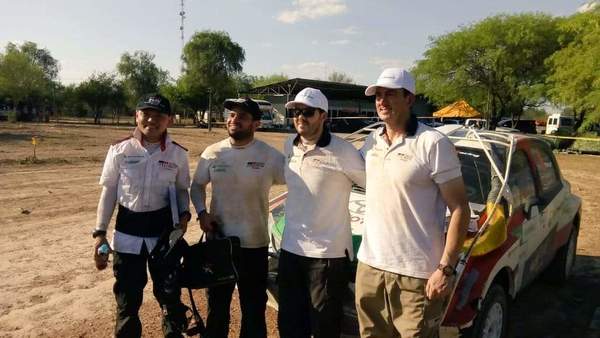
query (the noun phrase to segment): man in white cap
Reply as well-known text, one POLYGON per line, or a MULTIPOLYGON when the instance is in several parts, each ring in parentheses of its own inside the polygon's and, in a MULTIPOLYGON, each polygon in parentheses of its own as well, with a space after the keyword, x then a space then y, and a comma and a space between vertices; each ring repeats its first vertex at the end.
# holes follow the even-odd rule
POLYGON ((356 301, 361 337, 436 337, 438 331, 445 301, 451 289, 459 252, 465 239, 469 217, 469 208, 459 162, 453 145, 445 135, 417 121, 410 109, 415 100, 415 80, 408 71, 398 68, 384 69, 375 84, 368 87, 364 93, 368 96, 375 96, 375 103, 378 116, 385 124, 370 134, 361 150, 366 162, 367 179, 364 230, 361 246, 358 253, 359 261, 356 278, 356 301), (450 220, 446 235, 443 230, 447 206, 450 211, 450 220))
POLYGON ((305 88, 297 94, 294 100, 286 104, 286 108, 292 113, 297 135, 289 138, 284 147, 284 153, 287 158, 285 176, 288 187, 284 230, 279 261, 279 303, 278 324, 281 338, 298 337, 334 338, 340 336, 342 314, 342 298, 346 291, 348 279, 348 259, 353 255, 348 204, 353 182, 363 188, 365 184, 364 162, 359 152, 348 142, 330 133, 324 125, 327 118, 328 101, 321 91, 311 88, 305 88))

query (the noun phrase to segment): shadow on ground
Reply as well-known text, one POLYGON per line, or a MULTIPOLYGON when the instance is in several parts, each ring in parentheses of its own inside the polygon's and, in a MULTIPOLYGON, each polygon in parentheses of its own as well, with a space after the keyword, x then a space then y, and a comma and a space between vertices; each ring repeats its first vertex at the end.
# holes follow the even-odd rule
POLYGON ((537 280, 521 292, 513 303, 510 310, 509 329, 509 337, 520 338, 529 338, 542 337, 546 338, 571 337, 585 337, 593 338, 600 337, 600 330, 591 329, 590 324, 596 308, 600 306, 600 257, 578 255, 576 259, 575 270, 571 278, 562 286, 549 284, 541 280, 537 280))

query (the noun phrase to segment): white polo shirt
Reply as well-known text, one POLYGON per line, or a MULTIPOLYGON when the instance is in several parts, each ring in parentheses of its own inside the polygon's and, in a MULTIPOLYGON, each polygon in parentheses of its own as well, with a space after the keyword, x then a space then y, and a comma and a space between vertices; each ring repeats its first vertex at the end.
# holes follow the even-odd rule
MULTIPOLYGON (((177 201, 179 213, 189 210, 189 196, 188 189, 190 180, 187 150, 174 142, 167 133, 156 150, 151 153, 143 146, 141 133, 136 127, 132 136, 111 146, 108 151, 100 179, 100 184, 104 186, 114 194, 116 186, 116 194, 111 196, 104 196, 108 201, 100 201, 101 205, 108 206, 110 212, 100 212, 97 223, 97 229, 107 229, 115 199, 121 205, 134 212, 144 212, 157 210, 169 206, 169 185, 174 185, 177 191, 177 201)), ((149 252, 153 250, 158 238, 146 238, 129 235, 115 230, 113 241, 113 248, 116 252, 139 254, 144 241, 149 252)))
POLYGON ((432 128, 412 120, 414 136, 400 137, 390 146, 384 138, 385 128, 381 127, 370 134, 361 150, 366 161, 367 180, 366 193, 366 208, 362 241, 357 257, 361 262, 376 268, 408 276, 428 279, 436 269, 442 256, 445 243, 444 225, 446 206, 439 189, 439 185, 461 176, 460 164, 453 145, 446 136, 432 128))
POLYGON ((348 204, 353 182, 362 187, 365 183, 364 161, 357 149, 350 143, 326 131, 313 149, 303 150, 298 146, 299 136, 289 138, 286 143, 284 152, 287 158, 285 173, 288 191, 285 209, 285 226, 281 248, 297 255, 316 258, 337 258, 346 256, 346 251, 353 258, 349 209, 348 204))
MULTIPOLYGON (((269 245, 268 223, 269 197, 269 192, 272 185, 285 183, 283 172, 285 160, 283 155, 278 151, 260 140, 254 140, 250 144, 240 147, 232 146, 229 138, 206 147, 200 158, 193 180, 192 185, 207 185, 210 181, 212 189, 210 212, 219 222, 224 235, 240 237, 241 246, 245 248, 254 248, 265 247, 269 245)), ((193 195, 193 203, 198 211, 206 209, 204 201, 193 195)))

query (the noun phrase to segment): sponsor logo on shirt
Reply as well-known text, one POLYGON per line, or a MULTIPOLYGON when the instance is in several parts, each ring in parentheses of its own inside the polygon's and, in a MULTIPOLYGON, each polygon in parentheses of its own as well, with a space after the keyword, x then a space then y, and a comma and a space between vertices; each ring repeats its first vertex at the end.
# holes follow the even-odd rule
POLYGON ((333 168, 335 167, 335 163, 331 161, 329 161, 325 159, 313 158, 310 163, 313 167, 322 168, 333 168))
POLYGON ((125 164, 136 164, 140 162, 144 157, 143 155, 126 155, 125 154, 124 159, 125 164))
POLYGON ((158 162, 159 167, 166 169, 176 169, 177 167, 178 166, 174 163, 160 160, 158 162))
POLYGON ((412 156, 408 154, 403 154, 405 153, 398 152, 397 154, 399 159, 404 161, 408 161, 412 159, 412 156))
POLYGON ((214 172, 226 172, 230 165, 226 164, 215 163, 211 168, 214 172))
POLYGON ((266 165, 265 164, 264 162, 248 162, 246 163, 246 167, 247 167, 257 170, 262 168, 266 165))

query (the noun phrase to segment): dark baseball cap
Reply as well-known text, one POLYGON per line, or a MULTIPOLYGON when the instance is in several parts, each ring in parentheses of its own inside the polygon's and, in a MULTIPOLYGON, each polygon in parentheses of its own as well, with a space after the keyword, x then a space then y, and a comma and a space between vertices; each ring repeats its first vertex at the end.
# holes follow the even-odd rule
POLYGON ((163 114, 171 115, 171 106, 169 100, 165 97, 160 94, 156 93, 150 93, 152 94, 147 94, 142 97, 139 101, 136 107, 136 110, 153 109, 158 111, 163 114))
POLYGON ((224 105, 223 103, 224 108, 231 110, 238 108, 245 112, 251 114, 254 120, 260 120, 262 116, 262 113, 259 106, 257 102, 249 98, 243 99, 229 99, 225 100, 224 105))

